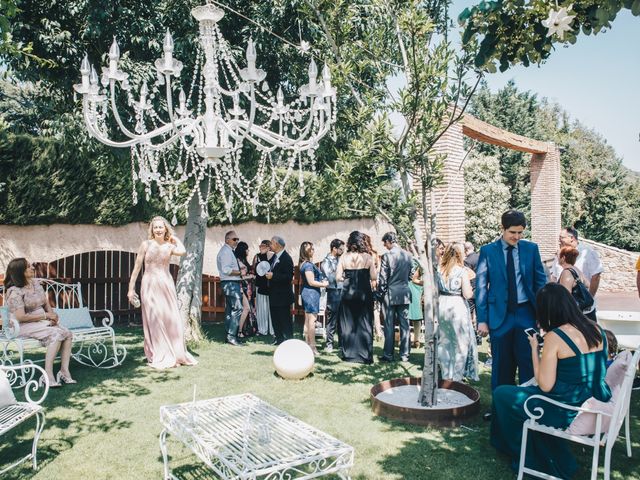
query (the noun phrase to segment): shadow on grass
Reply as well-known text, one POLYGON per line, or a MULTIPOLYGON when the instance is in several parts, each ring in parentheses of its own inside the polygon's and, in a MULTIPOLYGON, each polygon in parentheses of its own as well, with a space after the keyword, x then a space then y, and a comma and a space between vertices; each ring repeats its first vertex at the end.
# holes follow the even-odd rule
POLYGON ((415 437, 404 442, 397 453, 380 459, 378 463, 384 472, 390 477, 408 479, 461 479, 484 478, 507 479, 516 477, 509 469, 507 461, 503 462, 498 457, 487 465, 487 456, 495 455, 490 446, 485 431, 473 431, 457 428, 429 432, 428 436, 415 437))
MULTIPOLYGON (((151 370, 146 364, 142 343, 142 329, 120 327, 116 329, 117 341, 127 348, 127 356, 122 365, 111 369, 101 369, 81 365, 72 360, 70 367, 73 376, 79 383, 58 388, 51 388, 43 404, 45 416, 45 425, 38 449, 38 466, 41 470, 58 455, 73 447, 77 440, 84 436, 99 432, 112 432, 132 427, 132 422, 97 413, 86 408, 87 404, 107 407, 116 402, 118 398, 131 397, 142 398, 151 392, 146 385, 150 382, 162 382, 170 379, 174 376, 170 370, 164 371, 151 370), (51 438, 47 436, 47 430, 59 430, 63 437, 51 438), (69 411, 82 413, 69 416, 69 411)), ((5 435, 0 448, 0 467, 10 464, 30 451, 36 419, 31 419, 5 435)), ((27 462, 5 474, 2 479, 19 478, 28 478, 34 474, 27 462)), ((43 358, 44 350, 31 352, 27 357, 34 361, 38 362, 43 358)), ((55 361, 54 370, 59 369, 59 361, 55 361)))

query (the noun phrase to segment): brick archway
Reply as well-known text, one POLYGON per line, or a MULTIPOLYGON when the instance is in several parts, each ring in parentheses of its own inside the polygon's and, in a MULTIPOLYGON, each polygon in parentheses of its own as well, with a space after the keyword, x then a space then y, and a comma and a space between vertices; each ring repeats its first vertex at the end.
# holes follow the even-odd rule
POLYGON ((434 146, 434 152, 446 155, 444 166, 444 184, 435 190, 438 211, 437 236, 446 242, 455 241, 463 241, 465 237, 464 180, 460 167, 465 155, 463 140, 464 136, 483 142, 531 154, 530 169, 531 191, 531 239, 538 244, 543 260, 553 257, 557 249, 557 236, 561 226, 560 182, 561 177, 560 162, 560 151, 554 143, 538 141, 509 132, 482 121, 466 113, 459 122, 451 126, 434 146))

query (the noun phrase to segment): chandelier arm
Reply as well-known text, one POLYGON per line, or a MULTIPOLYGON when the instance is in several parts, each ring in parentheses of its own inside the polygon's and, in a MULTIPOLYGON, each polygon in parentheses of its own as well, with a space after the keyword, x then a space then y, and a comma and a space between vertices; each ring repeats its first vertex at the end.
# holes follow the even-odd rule
POLYGON ((174 118, 172 101, 171 80, 171 74, 165 74, 166 93, 167 101, 167 109, 169 116, 170 121, 172 125, 173 129, 177 129, 174 118))
POLYGON ((133 139, 137 136, 127 128, 125 126, 120 117, 115 101, 115 80, 110 78, 111 105, 111 109, 115 119, 118 125, 124 134, 128 137, 133 139))
MULTIPOLYGON (((256 145, 260 145, 255 141, 254 136, 269 143, 271 146, 288 149, 295 149, 301 151, 307 150, 328 131, 326 125, 315 135, 306 139, 300 139, 292 141, 285 137, 263 128, 255 124, 251 133, 254 135, 248 135, 247 139, 256 145)), ((244 129, 242 121, 238 121, 244 129)))
MULTIPOLYGON (((169 138, 163 142, 159 144, 153 144, 151 143, 147 144, 149 149, 156 151, 161 150, 166 147, 170 145, 180 138, 183 138, 187 135, 193 131, 194 127, 195 121, 191 119, 181 119, 183 124, 184 123, 188 124, 185 127, 178 131, 176 127, 176 133, 169 138)), ((165 125, 167 126, 161 128, 165 128, 169 126, 169 124, 165 125)))
MULTIPOLYGON (((153 138, 166 133, 172 130, 172 126, 168 124, 156 129, 141 135, 136 135, 133 139, 125 141, 114 141, 102 134, 89 117, 88 109, 83 109, 84 113, 85 123, 92 136, 109 146, 121 148, 130 147, 143 143, 153 138)), ((158 145, 167 145, 172 142, 166 141, 158 145)), ((179 135, 179 133, 170 138, 174 140, 179 135)), ((153 148, 154 144, 150 144, 151 148, 153 148)))

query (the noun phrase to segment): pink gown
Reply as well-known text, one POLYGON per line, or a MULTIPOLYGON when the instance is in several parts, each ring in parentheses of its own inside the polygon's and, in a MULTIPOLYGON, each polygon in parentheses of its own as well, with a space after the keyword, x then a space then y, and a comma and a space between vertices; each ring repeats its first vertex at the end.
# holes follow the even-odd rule
POLYGON ((198 363, 186 349, 184 338, 184 327, 178 310, 176 289, 169 270, 171 253, 175 246, 168 242, 161 245, 151 239, 148 243, 144 260, 145 270, 141 282, 141 306, 144 335, 144 351, 150 366, 157 369, 171 368, 180 365, 195 365, 198 363))

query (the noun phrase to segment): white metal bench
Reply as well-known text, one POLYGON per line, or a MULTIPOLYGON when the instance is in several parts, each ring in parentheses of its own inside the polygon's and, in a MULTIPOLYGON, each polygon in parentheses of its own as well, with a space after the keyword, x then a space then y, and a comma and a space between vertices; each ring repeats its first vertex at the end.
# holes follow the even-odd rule
POLYGON ((340 478, 347 479, 354 460, 354 451, 352 447, 272 406, 251 394, 244 394, 160 407, 160 418, 164 428, 160 435, 160 446, 163 457, 165 480, 174 478, 169 469, 166 442, 167 434, 175 436, 193 451, 202 461, 222 479, 308 479, 336 473, 340 478))
POLYGON ((625 374, 623 382, 612 414, 595 410, 572 406, 561 403, 542 395, 533 395, 526 400, 524 407, 529 419, 524 422, 518 475, 517 479, 521 480, 525 473, 539 478, 561 480, 557 477, 526 467, 525 462, 528 432, 532 430, 562 438, 593 448, 591 479, 597 479, 599 456, 599 450, 601 446, 605 448, 604 473, 605 480, 610 479, 611 452, 618 436, 623 422, 625 423, 625 435, 627 456, 632 457, 631 449, 629 415, 630 401, 633 382, 640 357, 640 350, 637 350, 634 354, 625 374), (533 413, 528 406, 529 401, 534 400, 548 402, 551 408, 558 408, 582 412, 592 413, 596 415, 595 435, 575 435, 564 430, 543 425, 536 422, 544 415, 544 409, 540 406, 533 407, 533 413), (611 417, 610 424, 607 431, 602 430, 603 415, 611 417))
POLYGON ((24 401, 9 405, 0 407, 0 437, 22 423, 35 416, 36 420, 35 433, 32 445, 31 453, 21 458, 10 465, 0 470, 0 476, 12 468, 30 459, 32 460, 33 469, 37 470, 37 444, 44 427, 45 421, 44 411, 40 405, 45 399, 49 389, 49 380, 43 368, 32 364, 27 364, 16 366, 0 366, 2 370, 6 372, 11 387, 24 386, 24 401), (33 400, 32 395, 37 393, 39 398, 33 400), (44 379, 40 384, 40 377, 44 379), (26 378, 26 383, 22 382, 26 378))
MULTIPOLYGON (((84 307, 80 283, 66 284, 47 279, 39 279, 49 299, 59 316, 60 324, 70 329, 73 334, 73 345, 72 358, 81 364, 101 368, 111 368, 121 365, 126 356, 126 348, 122 345, 116 343, 115 334, 112 325, 114 320, 112 312, 108 310, 90 310, 84 307), (96 325, 91 314, 99 314, 103 315, 100 323, 96 325)), ((12 352, 18 352, 18 364, 25 364, 24 355, 25 350, 39 348, 40 344, 37 340, 29 338, 20 338, 19 333, 19 323, 13 319, 6 318, 0 333, 0 363, 7 365, 14 364, 12 352)), ((5 294, 0 288, 0 296, 5 294)))

